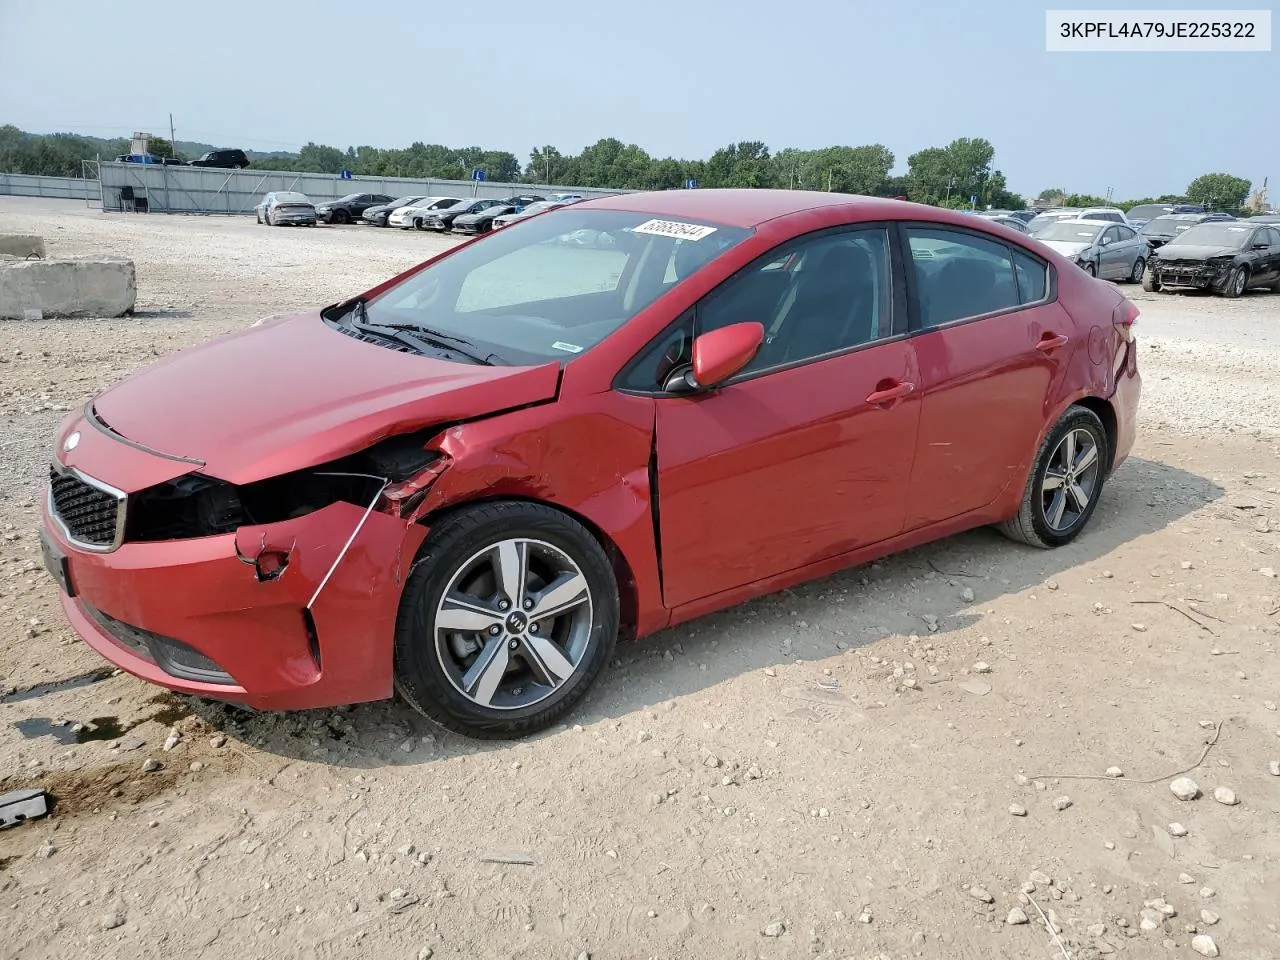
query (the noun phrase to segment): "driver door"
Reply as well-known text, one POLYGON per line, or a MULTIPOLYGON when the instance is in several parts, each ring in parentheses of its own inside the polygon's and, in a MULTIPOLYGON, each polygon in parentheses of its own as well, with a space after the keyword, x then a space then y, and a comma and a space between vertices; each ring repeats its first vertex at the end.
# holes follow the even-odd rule
POLYGON ((905 322, 900 301, 896 310, 888 229, 879 226, 826 231, 786 244, 745 268, 706 297, 676 329, 641 358, 640 370, 659 383, 686 361, 693 335, 744 321, 760 321, 768 340, 749 366, 717 389, 686 395, 658 393, 656 401, 657 503, 665 605, 672 608, 797 569, 898 534, 902 530, 919 417, 915 355, 909 340, 896 335, 895 319, 905 322))

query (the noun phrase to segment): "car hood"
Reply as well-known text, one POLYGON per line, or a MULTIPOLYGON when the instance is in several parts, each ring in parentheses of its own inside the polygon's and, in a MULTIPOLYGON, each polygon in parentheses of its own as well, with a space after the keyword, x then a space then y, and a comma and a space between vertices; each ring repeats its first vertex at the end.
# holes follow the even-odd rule
POLYGON ((1076 255, 1089 248, 1091 244, 1087 243, 1060 241, 1041 240, 1046 246, 1064 256, 1069 257, 1076 255))
POLYGON ((203 462, 203 472, 232 483, 244 483, 319 464, 358 451, 389 435, 475 418, 555 399, 561 366, 554 362, 535 367, 482 366, 405 353, 355 339, 325 324, 318 312, 283 318, 176 353, 126 378, 93 400, 96 415, 113 433, 153 451, 203 462))
POLYGON ((1241 252, 1239 249, 1229 247, 1171 243, 1164 244, 1157 252, 1157 256, 1162 259, 1203 260, 1219 257, 1232 257, 1241 252))

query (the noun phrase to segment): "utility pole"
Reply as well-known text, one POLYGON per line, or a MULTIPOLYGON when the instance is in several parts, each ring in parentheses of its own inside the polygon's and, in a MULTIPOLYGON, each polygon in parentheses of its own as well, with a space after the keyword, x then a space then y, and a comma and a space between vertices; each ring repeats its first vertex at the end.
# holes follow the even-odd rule
POLYGON ((949 206, 949 198, 950 194, 954 181, 954 175, 950 176, 948 181, 946 197, 944 201, 944 206, 949 206))
POLYGON ((174 131, 173 116, 171 112, 169 115, 170 137, 170 144, 174 151, 176 156, 176 146, 174 146, 174 140, 175 136, 174 131))

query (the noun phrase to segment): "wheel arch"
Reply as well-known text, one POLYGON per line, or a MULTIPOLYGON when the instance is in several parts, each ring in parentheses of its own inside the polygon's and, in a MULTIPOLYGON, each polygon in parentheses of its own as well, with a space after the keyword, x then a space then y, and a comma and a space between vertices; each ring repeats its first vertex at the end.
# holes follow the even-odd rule
POLYGON ((581 524, 599 544, 609 560, 617 588, 619 600, 619 642, 629 642, 637 637, 639 622, 639 590, 633 568, 625 553, 603 528, 587 515, 561 504, 532 496, 514 494, 488 496, 480 495, 452 501, 415 521, 428 529, 444 518, 468 509, 499 503, 528 503, 551 509, 581 524))
POLYGON ((1118 420, 1113 406, 1108 400, 1094 395, 1086 395, 1075 400, 1064 409, 1063 414, 1073 406, 1080 406, 1088 409, 1100 418, 1106 432, 1107 442, 1107 461, 1105 474, 1109 474, 1115 461, 1118 441, 1118 420))

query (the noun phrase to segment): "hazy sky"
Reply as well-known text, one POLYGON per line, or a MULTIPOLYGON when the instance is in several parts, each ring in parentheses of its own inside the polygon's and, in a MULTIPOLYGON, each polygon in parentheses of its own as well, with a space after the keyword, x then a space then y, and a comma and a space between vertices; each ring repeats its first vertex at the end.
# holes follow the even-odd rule
MULTIPOLYGON (((0 0, 0 122, 39 132, 68 130, 102 136, 129 135, 135 128, 166 135, 171 111, 178 138, 263 150, 294 149, 309 140, 334 145, 404 146, 416 140, 512 150, 524 163, 531 147, 549 142, 569 154, 607 135, 638 144, 656 156, 704 157, 729 141, 762 139, 773 149, 882 142, 894 152, 901 173, 911 152, 964 136, 987 137, 1013 189, 1033 194, 1048 186, 1121 198, 1181 191, 1199 173, 1224 170, 1259 183, 1280 171, 1280 130, 1274 108, 1280 77, 1278 53, 1045 53, 1045 4, 999 0, 964 6, 955 2, 823 0, 647 0, 623 4, 597 0, 486 0, 482 3, 399 0, 216 0, 0 0)), ((1115 9, 1140 5, 1095 2, 1073 6, 1115 9)))

